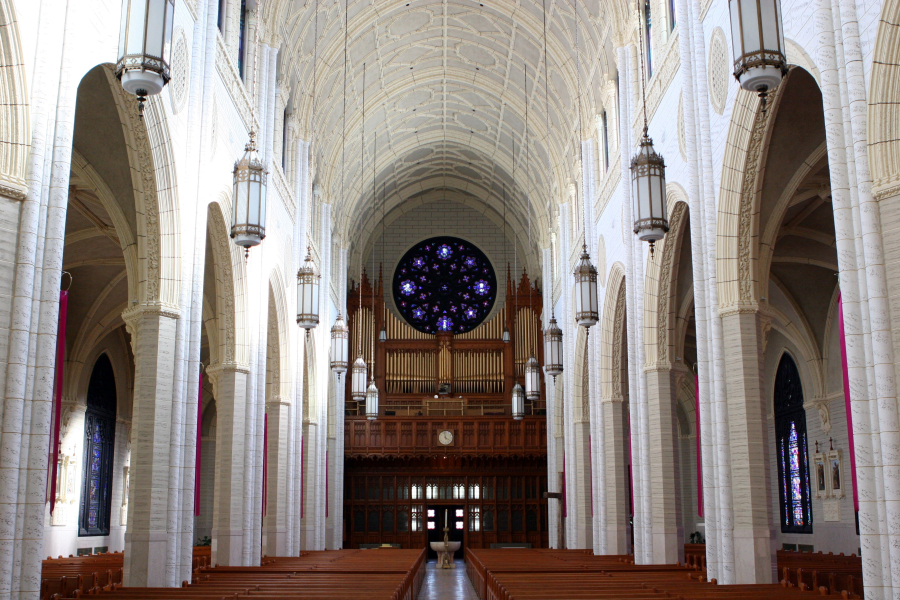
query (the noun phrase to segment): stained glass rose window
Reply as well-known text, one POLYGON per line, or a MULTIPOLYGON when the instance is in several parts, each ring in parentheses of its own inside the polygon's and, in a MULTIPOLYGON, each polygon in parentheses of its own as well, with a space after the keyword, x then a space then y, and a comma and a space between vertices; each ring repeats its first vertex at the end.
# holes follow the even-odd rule
POLYGON ((407 251, 395 269, 392 286, 393 297, 399 311, 409 324, 419 331, 432 334, 441 332, 466 333, 482 323, 490 312, 496 299, 497 289, 497 279, 493 268, 486 256, 477 247, 461 239, 449 237, 437 237, 420 242, 407 251))

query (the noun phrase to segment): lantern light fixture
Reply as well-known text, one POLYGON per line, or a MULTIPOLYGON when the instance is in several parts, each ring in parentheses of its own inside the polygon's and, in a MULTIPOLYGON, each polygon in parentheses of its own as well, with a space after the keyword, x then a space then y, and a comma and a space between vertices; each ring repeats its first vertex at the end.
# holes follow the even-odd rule
POLYGON ((255 132, 251 131, 249 141, 246 145, 243 157, 235 163, 233 174, 234 183, 233 194, 233 214, 231 236, 237 245, 245 248, 245 259, 248 255, 250 248, 260 244, 265 237, 267 171, 257 151, 257 146, 254 138, 255 132))
POLYGON ((503 330, 502 335, 502 339, 503 343, 510 343, 510 333, 508 328, 505 324, 503 330))
POLYGON ((367 390, 366 384, 367 378, 367 365, 361 353, 353 363, 351 375, 351 396, 354 401, 361 402, 366 400, 367 390))
POLYGON ((597 323, 599 319, 597 279, 597 270, 592 264, 585 244, 578 264, 574 272, 575 284, 575 319, 577 324, 588 329, 597 323))
POLYGON ((633 230, 639 240, 649 242, 651 257, 653 254, 655 242, 661 240, 669 229, 666 210, 665 177, 665 166, 663 157, 654 150, 652 139, 648 135, 647 125, 645 125, 638 152, 631 160, 633 213, 634 219, 633 230))
POLYGON ((379 333, 379 342, 383 343, 387 341, 387 335, 386 330, 384 326, 382 326, 379 333))
POLYGON ((308 253, 303 266, 299 270, 297 276, 297 323, 308 332, 319 324, 319 297, 320 277, 315 268, 311 254, 312 249, 308 248, 308 253))
POLYGON ((144 103, 148 96, 159 94, 170 79, 171 44, 173 29, 175 0, 123 0, 120 27, 118 58, 115 73, 125 91, 137 96, 139 115, 143 116, 144 103))
POLYGON ((552 315, 547 328, 544 333, 545 347, 545 369, 546 373, 552 376, 555 382, 556 377, 563 372, 563 346, 562 341, 563 333, 561 329, 558 325, 554 315, 552 315))
POLYGON ((528 400, 533 402, 539 400, 541 392, 540 387, 540 366, 533 352, 526 363, 525 372, 525 395, 528 400))
MULTIPOLYGON (((668 230, 665 190, 665 166, 663 157, 654 150, 652 139, 648 136, 648 126, 646 106, 646 79, 644 75, 644 61, 641 59, 641 87, 643 118, 643 133, 638 152, 631 160, 632 186, 633 230, 639 240, 649 242, 651 258, 653 255, 655 242, 661 240, 668 230)), ((639 28, 639 39, 641 56, 643 56, 643 30, 639 28)))
POLYGON ((347 372, 349 364, 349 330, 342 316, 341 312, 339 312, 334 325, 331 330, 331 370, 337 374, 339 381, 343 373, 347 372))
POLYGON ((378 405, 379 399, 379 395, 377 387, 375 384, 374 380, 370 380, 368 387, 365 394, 365 406, 366 416, 368 420, 372 421, 377 419, 379 410, 378 405))
POLYGON ((759 96, 764 111, 768 92, 777 87, 788 71, 785 48, 780 0, 729 0, 729 4, 734 62, 734 75, 744 90, 756 92, 759 96))
POLYGON ((514 420, 522 420, 524 416, 524 407, 525 393, 521 385, 517 381, 512 391, 512 415, 514 420))

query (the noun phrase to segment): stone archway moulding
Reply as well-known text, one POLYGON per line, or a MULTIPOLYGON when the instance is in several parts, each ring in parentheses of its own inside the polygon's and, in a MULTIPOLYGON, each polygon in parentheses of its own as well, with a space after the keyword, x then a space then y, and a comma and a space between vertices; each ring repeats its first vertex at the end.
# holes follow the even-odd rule
POLYGON ((900 94, 900 0, 884 0, 873 51, 872 70, 868 79, 871 83, 868 104, 868 147, 874 196, 879 199, 900 194, 900 105, 896 102, 900 94))
POLYGON ((115 77, 111 65, 103 66, 119 114, 131 169, 134 200, 138 226, 138 302, 162 306, 172 311, 178 309, 180 290, 180 269, 178 265, 180 253, 176 179, 174 171, 174 159, 164 110, 158 99, 152 98, 145 106, 143 119, 139 118, 136 98, 124 91, 115 77))
POLYGON ((0 0, 0 128, 4 133, 4 139, 0 141, 0 194, 18 200, 24 199, 27 191, 26 173, 30 144, 31 129, 30 125, 26 79, 15 11, 11 0, 0 0))

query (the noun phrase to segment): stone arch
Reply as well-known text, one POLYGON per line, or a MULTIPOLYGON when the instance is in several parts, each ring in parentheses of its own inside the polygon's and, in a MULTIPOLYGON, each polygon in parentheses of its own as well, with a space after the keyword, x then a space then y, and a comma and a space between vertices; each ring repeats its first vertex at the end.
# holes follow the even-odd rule
POLYGON ((870 91, 868 95, 868 144, 873 191, 877 198, 889 197, 900 193, 900 105, 895 101, 900 95, 900 25, 900 0, 885 0, 882 6, 873 52, 870 91))
POLYGON ((246 314, 245 299, 245 266, 240 250, 230 241, 227 224, 230 220, 230 200, 223 194, 219 201, 211 202, 208 208, 208 232, 213 250, 218 313, 216 317, 217 325, 218 353, 220 364, 246 367, 249 363, 248 331, 245 321, 246 314))
POLYGON ((769 110, 762 112, 758 98, 754 94, 742 90, 737 92, 726 142, 721 179, 717 221, 716 260, 717 281, 720 310, 757 306, 759 297, 758 254, 759 191, 763 177, 761 173, 764 162, 764 149, 771 131, 769 124, 773 122, 781 92, 785 86, 777 87, 774 97, 769 99, 769 110))
MULTIPOLYGON (((275 267, 269 276, 269 300, 270 314, 275 317, 269 325, 269 336, 275 335, 276 340, 274 344, 277 348, 277 368, 272 371, 272 381, 276 384, 272 391, 272 395, 287 399, 291 394, 291 362, 289 353, 290 345, 288 332, 287 303, 285 295, 285 280, 279 268, 275 267)), ((271 339, 268 344, 272 345, 271 339)))
POLYGON ((650 366, 660 363, 673 363, 672 351, 674 319, 677 308, 672 300, 679 271, 677 255, 684 240, 686 217, 689 211, 685 192, 676 184, 669 184, 666 189, 669 200, 669 231, 654 257, 648 257, 645 279, 644 310, 645 314, 644 323, 645 365, 650 366), (673 196, 677 201, 672 202, 673 196))
POLYGON ((625 325, 625 269, 621 262, 615 262, 610 270, 603 308, 601 339, 601 401, 619 400, 623 399, 623 395, 621 371, 621 351, 625 325))
POLYGON ((26 174, 30 143, 30 128, 26 79, 15 11, 12 0, 0 0, 0 129, 5 133, 0 143, 0 194, 16 199, 24 199, 27 189, 26 174))
POLYGON ((137 297, 130 300, 170 307, 178 307, 180 290, 180 244, 178 203, 173 151, 164 109, 159 98, 152 98, 145 106, 142 119, 139 115, 136 97, 124 91, 115 77, 112 65, 106 63, 103 68, 116 104, 128 153, 137 219, 137 244, 138 264, 137 297))

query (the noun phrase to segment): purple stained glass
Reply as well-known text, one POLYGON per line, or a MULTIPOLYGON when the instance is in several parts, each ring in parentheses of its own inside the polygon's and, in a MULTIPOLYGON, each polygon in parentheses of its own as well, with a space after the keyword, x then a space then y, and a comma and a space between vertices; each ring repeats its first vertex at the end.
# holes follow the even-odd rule
POLYGON ((474 283, 473 288, 474 292, 479 295, 483 296, 490 292, 491 288, 490 284, 484 279, 480 279, 474 283))
POLYGON ((790 478, 790 489, 793 513, 793 520, 796 525, 804 525, 804 517, 803 494, 801 489, 802 481, 800 474, 800 450, 799 437, 796 430, 796 425, 792 421, 790 431, 788 449, 789 456, 790 478))
POLYGON ((406 280, 401 283, 400 287, 401 293, 407 296, 411 295, 415 293, 417 288, 416 284, 410 280, 406 280))
POLYGON ((399 311, 414 328, 425 333, 450 332, 457 334, 469 331, 480 324, 490 313, 496 300, 497 280, 492 266, 484 253, 468 242, 450 237, 439 237, 423 241, 409 249, 395 269, 392 286, 393 295, 399 311))

